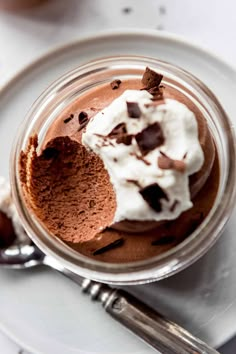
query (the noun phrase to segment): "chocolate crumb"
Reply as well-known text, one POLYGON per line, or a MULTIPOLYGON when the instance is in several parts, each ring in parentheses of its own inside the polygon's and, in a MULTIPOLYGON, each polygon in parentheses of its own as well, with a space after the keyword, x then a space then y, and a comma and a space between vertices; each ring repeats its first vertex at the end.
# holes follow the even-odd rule
POLYGON ((151 245, 156 246, 167 245, 172 243, 176 241, 176 238, 175 237, 170 235, 171 236, 166 236, 162 237, 159 239, 152 241, 151 245))
POLYGON ((171 206, 169 210, 171 211, 169 212, 174 212, 175 210, 175 209, 179 203, 178 199, 177 201, 176 199, 171 206))
POLYGON ((72 113, 71 115, 62 121, 66 124, 71 121, 74 117, 74 116, 72 113))
POLYGON ((100 248, 93 252, 93 254, 94 256, 102 254, 115 248, 122 246, 124 244, 124 240, 125 239, 122 238, 118 239, 111 243, 101 248, 100 248))
POLYGON ((165 139, 160 125, 158 122, 157 122, 150 125, 139 133, 135 135, 135 139, 137 143, 142 154, 145 155, 147 154, 154 149, 162 145, 163 145, 165 139))
POLYGON ((115 162, 118 162, 118 159, 117 158, 113 158, 114 163, 115 162))
POLYGON ((186 159, 188 153, 186 152, 183 157, 183 160, 186 159))
POLYGON ((153 183, 141 189, 140 189, 139 193, 141 194, 143 198, 148 204, 151 208, 157 212, 161 212, 162 209, 161 200, 164 199, 168 201, 168 197, 166 193, 164 191, 157 183, 153 183))
POLYGON ((163 75, 159 74, 153 70, 148 67, 146 67, 146 69, 143 75, 142 79, 142 83, 147 90, 148 90, 155 87, 159 87, 160 84, 163 78, 163 75))
POLYGON ((120 79, 115 79, 117 80, 114 80, 110 83, 112 90, 118 89, 121 84, 122 83, 120 79))
POLYGON ((142 113, 141 112, 141 111, 139 107, 138 103, 134 102, 126 102, 127 106, 128 117, 129 116, 131 118, 140 118, 142 113))
POLYGON ((78 116, 78 120, 80 125, 81 125, 88 121, 88 115, 85 111, 81 111, 78 116))

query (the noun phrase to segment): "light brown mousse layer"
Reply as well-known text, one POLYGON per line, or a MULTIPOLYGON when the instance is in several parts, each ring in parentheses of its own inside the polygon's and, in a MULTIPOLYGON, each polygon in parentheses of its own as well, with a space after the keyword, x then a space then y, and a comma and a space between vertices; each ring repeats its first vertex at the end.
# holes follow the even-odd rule
POLYGON ((219 181, 219 166, 212 138, 204 118, 199 110, 182 94, 166 86, 164 93, 164 98, 173 98, 187 105, 197 118, 199 129, 199 139, 205 155, 204 167, 197 173, 190 177, 190 185, 194 206, 174 221, 164 223, 153 230, 145 233, 132 234, 111 229, 101 230, 112 222, 116 206, 115 195, 107 173, 100 158, 85 149, 81 144, 81 139, 84 129, 80 129, 78 117, 82 110, 86 112, 90 118, 100 110, 107 106, 127 89, 140 89, 142 86, 139 80, 129 80, 121 83, 118 89, 112 90, 109 84, 92 90, 74 102, 60 115, 49 129, 45 139, 45 143, 40 156, 36 154, 37 140, 32 138, 29 147, 30 152, 22 153, 21 160, 21 178, 30 206, 41 221, 50 232, 84 255, 108 262, 126 262, 144 259, 157 255, 176 245, 192 233, 210 211, 216 197, 219 181), (27 158, 31 158, 31 168, 27 163, 27 158), (115 247, 108 245, 115 242, 115 247), (25 174, 27 169, 29 174, 25 174))

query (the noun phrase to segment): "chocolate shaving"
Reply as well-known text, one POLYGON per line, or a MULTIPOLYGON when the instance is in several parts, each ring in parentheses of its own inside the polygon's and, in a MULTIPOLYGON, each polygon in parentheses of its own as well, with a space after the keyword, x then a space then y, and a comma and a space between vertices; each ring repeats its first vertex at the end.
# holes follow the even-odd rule
POLYGON ((140 118, 142 114, 142 113, 139 107, 138 103, 134 102, 126 102, 127 106, 127 107, 128 116, 131 118, 140 118))
POLYGON ((143 156, 135 154, 135 157, 139 160, 146 164, 148 166, 152 165, 151 164, 148 160, 146 160, 143 156))
POLYGON ((126 124, 125 123, 121 123, 119 124, 115 127, 112 130, 108 135, 108 137, 112 138, 118 136, 116 135, 127 134, 126 124))
POLYGON ((110 83, 112 90, 118 89, 122 82, 120 79, 117 79, 115 80, 110 83))
POLYGON ((82 111, 81 111, 78 116, 78 120, 80 125, 84 124, 84 123, 88 122, 88 114, 86 112, 82 111))
POLYGON ((79 132, 80 131, 88 124, 89 120, 86 121, 82 124, 80 125, 77 131, 79 132))
POLYGON ((163 245, 167 245, 172 243, 176 241, 176 238, 175 237, 170 235, 171 236, 166 236, 162 237, 159 239, 152 241, 151 245, 154 246, 163 245))
POLYGON ((132 183, 136 185, 136 186, 140 188, 141 187, 138 181, 136 180, 131 179, 127 179, 128 184, 129 183, 132 183))
POLYGON ((174 164, 173 168, 177 171, 181 173, 184 173, 186 168, 186 165, 184 161, 180 160, 174 160, 174 164))
POLYGON ((152 88, 157 87, 160 85, 161 81, 162 81, 163 75, 159 74, 148 67, 146 67, 146 69, 143 75, 142 79, 142 83, 145 87, 148 90, 152 88))
POLYGON ((147 154, 154 149, 160 146, 164 143, 164 137, 160 124, 157 122, 150 125, 139 133, 135 135, 135 139, 137 143, 142 154, 142 155, 146 155, 147 154))
POLYGON ((158 157, 158 167, 161 169, 165 170, 172 169, 182 173, 185 172, 186 166, 185 162, 181 160, 176 160, 172 159, 162 152, 159 152, 163 155, 158 157))
POLYGON ((164 199, 168 201, 168 197, 166 193, 164 191, 157 183, 154 183, 141 189, 139 192, 142 196, 143 198, 148 204, 151 208, 157 212, 161 212, 162 209, 161 200, 164 199))
POLYGON ((74 115, 72 114, 67 118, 62 121, 65 123, 65 124, 71 121, 74 117, 74 115))
POLYGON ((127 133, 126 125, 125 123, 121 123, 114 127, 113 129, 108 135, 109 138, 115 138, 117 143, 119 144, 122 143, 126 145, 131 145, 132 140, 133 136, 128 134, 127 133))
POLYGON ((101 248, 100 248, 93 252, 93 254, 94 256, 99 255, 116 248, 122 246, 124 244, 124 240, 125 239, 122 238, 118 239, 111 243, 101 248))
POLYGON ((171 206, 169 210, 171 211, 169 212, 174 212, 175 210, 175 209, 179 203, 178 199, 177 201, 176 199, 171 206))
POLYGON ((119 136, 116 138, 116 142, 119 144, 123 143, 124 144, 128 146, 129 145, 131 145, 133 136, 131 135, 126 134, 119 136))

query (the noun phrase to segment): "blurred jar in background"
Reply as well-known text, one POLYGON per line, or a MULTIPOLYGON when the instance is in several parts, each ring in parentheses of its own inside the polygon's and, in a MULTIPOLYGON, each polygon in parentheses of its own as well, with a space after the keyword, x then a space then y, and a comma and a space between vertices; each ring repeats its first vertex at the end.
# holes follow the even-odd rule
POLYGON ((48 0, 0 0, 0 9, 15 10, 17 10, 29 8, 40 4, 47 1, 48 0))

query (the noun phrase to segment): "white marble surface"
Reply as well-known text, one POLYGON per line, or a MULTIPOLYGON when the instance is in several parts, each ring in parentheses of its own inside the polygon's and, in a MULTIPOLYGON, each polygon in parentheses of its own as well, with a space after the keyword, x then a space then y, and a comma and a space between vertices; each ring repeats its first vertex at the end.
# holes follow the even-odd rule
MULTIPOLYGON (((149 28, 173 32, 183 35, 189 39, 215 52, 236 67, 236 47, 235 43, 236 23, 235 19, 236 5, 235 0, 200 0, 196 1, 186 0, 69 0, 50 0, 39 7, 19 13, 12 13, 0 12, 0 87, 19 70, 36 58, 54 47, 83 36, 85 34, 101 30, 112 29, 124 27, 135 28, 149 28)), ((10 341, 6 336, 0 333, 0 354, 12 354, 23 353, 19 346, 10 341)), ((225 347, 222 353, 232 354, 236 353, 236 344, 225 347)))

